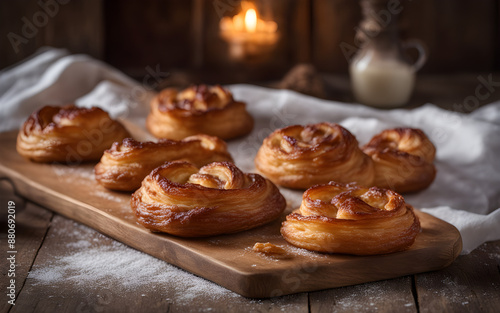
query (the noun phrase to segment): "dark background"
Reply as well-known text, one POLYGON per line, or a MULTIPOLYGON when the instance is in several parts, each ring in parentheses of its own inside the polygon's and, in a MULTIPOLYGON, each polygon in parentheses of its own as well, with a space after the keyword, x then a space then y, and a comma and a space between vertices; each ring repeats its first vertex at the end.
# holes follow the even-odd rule
MULTIPOLYGON (((222 83, 275 81, 280 79, 297 63, 310 63, 322 74, 342 77, 348 75, 348 63, 340 48, 341 43, 354 44, 355 29, 361 18, 360 2, 352 0, 256 0, 261 15, 277 22, 281 36, 274 51, 264 60, 249 62, 234 62, 228 56, 228 45, 218 36, 219 19, 224 15, 235 15, 241 8, 237 0, 146 0, 136 1, 104 0, 21 0, 15 1, 1 0, 0 5, 0 68, 5 68, 27 57, 43 46, 63 47, 74 53, 85 53, 111 64, 134 78, 139 79, 147 75, 147 68, 158 68, 163 72, 181 74, 176 76, 193 82, 222 83), (9 41, 8 33, 21 34, 26 21, 31 21, 43 10, 42 4, 48 1, 58 3, 58 12, 44 22, 33 36, 17 46, 17 53, 9 41)), ((453 78, 474 73, 470 78, 471 89, 477 84, 477 73, 495 73, 500 71, 500 0, 401 0, 402 11, 399 16, 401 38, 418 38, 426 44, 430 57, 419 75, 447 76, 453 78)), ((339 90, 348 88, 348 80, 334 80, 339 90)), ((431 87, 436 83, 432 80, 427 84, 431 87)), ((421 101, 433 100, 428 97, 421 101)))

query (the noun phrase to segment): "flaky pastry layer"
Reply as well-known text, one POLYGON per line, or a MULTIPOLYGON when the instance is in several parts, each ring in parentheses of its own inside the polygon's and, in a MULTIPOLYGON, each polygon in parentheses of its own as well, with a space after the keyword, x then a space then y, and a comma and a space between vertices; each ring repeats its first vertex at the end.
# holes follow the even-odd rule
POLYGON ((218 85, 214 86, 198 85, 180 91, 174 88, 168 88, 160 92, 151 102, 151 110, 146 123, 148 130, 158 138, 179 139, 198 134, 206 134, 225 139, 231 139, 248 134, 252 129, 254 123, 253 119, 246 109, 246 103, 239 101, 235 101, 231 93, 226 89, 218 85))
POLYGON ((166 162, 177 160, 184 160, 194 164, 197 168, 213 162, 222 161, 234 162, 227 148, 226 143, 217 137, 205 135, 194 135, 179 141, 163 139, 158 142, 139 142, 127 137, 121 142, 115 142, 111 148, 105 151, 100 161, 95 167, 94 171, 96 180, 102 185, 108 189, 125 191, 133 191, 139 188, 143 179, 154 169, 166 162))
POLYGON ((36 162, 60 162, 70 164, 75 164, 86 161, 98 160, 106 149, 110 148, 114 141, 118 141, 131 136, 121 123, 110 118, 108 113, 97 107, 87 108, 82 108, 71 105, 61 107, 46 106, 39 110, 32 113, 20 129, 17 139, 16 147, 19 154, 36 162))
POLYGON ((420 129, 400 128, 386 130, 373 137, 368 144, 360 148, 356 139, 351 133, 340 125, 328 123, 320 123, 305 126, 297 125, 276 130, 265 139, 256 156, 255 161, 256 168, 267 177, 277 184, 289 188, 306 189, 317 184, 323 184, 333 181, 344 183, 354 182, 366 186, 375 186, 391 189, 401 193, 417 191, 428 187, 434 179, 436 171, 433 163, 435 155, 435 146, 420 129))
POLYGON ((435 157, 436 149, 425 133, 418 129, 406 128, 397 128, 395 129, 386 130, 375 136, 362 149, 365 153, 371 157, 375 165, 375 178, 374 185, 385 188, 389 188, 402 193, 418 191, 427 188, 433 181, 436 174, 436 170, 433 163, 435 157))
POLYGON ((256 168, 267 177, 277 184, 286 187, 300 189, 306 189, 314 185, 328 182, 332 180, 343 183, 356 182, 366 185, 371 185, 375 174, 372 160, 360 150, 356 138, 347 130, 338 124, 326 123, 320 123, 304 126, 296 125, 276 130, 265 139, 256 156, 255 161, 256 168))
POLYGON ((228 162, 217 162, 211 163, 199 169, 194 165, 184 161, 173 161, 165 164, 155 169, 144 179, 140 188, 132 195, 131 206, 139 223, 152 231, 163 232, 184 237, 195 237, 208 236, 238 232, 256 227, 274 220, 284 211, 286 204, 285 200, 275 185, 270 181, 257 174, 245 174, 233 164, 228 162))
POLYGON ((411 206, 405 202, 402 196, 393 191, 376 187, 366 188, 351 184, 332 183, 312 187, 303 194, 303 199, 298 212, 290 213, 282 224, 281 233, 285 240, 298 247, 313 251, 360 255, 368 255, 383 254, 406 250, 413 244, 417 235, 420 231, 420 223, 411 206))

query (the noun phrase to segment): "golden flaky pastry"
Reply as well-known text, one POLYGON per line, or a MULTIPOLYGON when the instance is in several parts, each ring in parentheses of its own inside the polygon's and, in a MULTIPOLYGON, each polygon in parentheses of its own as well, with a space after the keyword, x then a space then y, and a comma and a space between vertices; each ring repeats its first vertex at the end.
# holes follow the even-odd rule
POLYGON ((146 123, 148 130, 155 136, 159 138, 180 139, 193 135, 202 133, 226 139, 234 138, 248 134, 252 130, 254 121, 246 109, 246 103, 239 101, 235 101, 231 93, 226 89, 218 85, 214 86, 198 85, 180 91, 175 88, 168 88, 160 92, 151 102, 151 110, 146 123))
POLYGON ((397 128, 384 131, 373 137, 369 143, 365 145, 362 149, 365 153, 371 157, 375 165, 375 178, 374 185, 395 190, 402 193, 416 191, 427 188, 434 180, 436 173, 434 162, 436 150, 433 144, 421 130, 409 128, 397 128))
POLYGON ((108 113, 97 107, 87 108, 82 108, 71 105, 61 107, 46 106, 32 114, 22 126, 17 138, 17 150, 19 154, 36 162, 60 162, 70 164, 76 164, 86 161, 99 160, 105 150, 109 148, 114 141, 119 141, 130 135, 121 123, 110 118, 108 113))
POLYGON ((360 148, 356 139, 351 133, 340 125, 327 123, 321 123, 304 126, 296 125, 277 130, 272 133, 265 139, 256 156, 255 163, 258 170, 277 184, 286 187, 300 189, 306 189, 316 184, 323 184, 333 181, 344 183, 354 182, 366 186, 375 186, 391 189, 401 193, 417 191, 428 187, 434 179, 436 171, 433 163, 435 155, 435 148, 433 144, 421 130, 409 128, 399 128, 387 130, 373 137, 368 144, 360 148))
POLYGON ((155 169, 143 180, 142 185, 131 197, 131 206, 140 224, 153 231, 163 232, 184 237, 196 237, 232 233, 249 229, 265 224, 277 218, 284 210, 286 205, 284 197, 280 193, 277 187, 270 181, 257 174, 245 174, 233 164, 228 162, 217 162, 211 163, 199 169, 190 163, 182 161, 173 161, 165 164, 155 169))
POLYGON ((256 168, 267 177, 277 184, 286 187, 300 189, 306 189, 314 185, 328 182, 333 180, 344 183, 355 182, 366 185, 372 185, 375 173, 372 160, 360 150, 357 140, 349 131, 337 124, 325 123, 320 123, 304 126, 296 125, 276 130, 265 139, 256 156, 255 161, 256 168))
POLYGON ((298 211, 288 215, 286 221, 282 223, 281 232, 286 241, 298 247, 319 252, 365 255, 385 254, 404 250, 409 248, 414 242, 417 235, 420 231, 420 223, 411 206, 405 202, 402 196, 393 191, 376 187, 366 188, 350 184, 332 183, 311 187, 303 195, 302 203, 298 211))
POLYGON ((227 149, 226 143, 217 137, 205 135, 194 135, 186 138, 180 141, 163 139, 158 142, 139 142, 129 138, 124 139, 122 142, 115 142, 111 148, 105 151, 100 161, 95 167, 94 171, 96 180, 102 185, 107 188, 115 190, 128 191, 133 191, 139 188, 143 179, 154 169, 167 161, 184 160, 191 162, 196 166, 200 167, 209 163, 219 161, 225 161, 234 162, 227 149))

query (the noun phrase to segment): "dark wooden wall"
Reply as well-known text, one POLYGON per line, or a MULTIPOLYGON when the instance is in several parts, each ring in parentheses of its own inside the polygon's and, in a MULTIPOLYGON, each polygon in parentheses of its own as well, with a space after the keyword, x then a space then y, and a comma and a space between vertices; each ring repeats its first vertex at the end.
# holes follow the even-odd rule
MULTIPOLYGON (((234 0, 151 0, 131 1, 109 0, 45 0, 35 1, 20 0, 16 1, 0 1, 0 68, 6 67, 25 58, 43 46, 64 47, 75 53, 86 53, 110 63, 133 77, 141 77, 147 74, 147 68, 159 67, 163 71, 177 71, 190 73, 199 80, 225 82, 268 80, 279 78, 296 63, 313 63, 321 72, 347 74, 348 63, 340 48, 341 43, 355 45, 354 34, 361 16, 358 0, 258 0, 258 5, 278 23, 281 36, 276 48, 267 60, 251 64, 232 62, 228 59, 227 44, 218 36, 218 24, 222 15, 231 15, 239 10, 238 2, 234 0), (48 12, 38 3, 50 3, 58 7, 56 13, 44 20, 42 12, 48 12), (23 34, 26 22, 33 23, 37 16, 36 34, 23 34), (12 45, 12 33, 23 37, 22 42, 12 45)), ((425 42, 429 51, 429 59, 422 71, 429 73, 474 72, 500 71, 500 0, 401 0, 400 29, 403 38, 418 38, 425 42)))

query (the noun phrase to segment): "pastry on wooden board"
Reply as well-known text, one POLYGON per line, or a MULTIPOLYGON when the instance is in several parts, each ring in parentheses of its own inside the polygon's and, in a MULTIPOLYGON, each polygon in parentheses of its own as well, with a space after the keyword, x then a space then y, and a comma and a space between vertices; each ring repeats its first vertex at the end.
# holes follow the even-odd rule
POLYGON ((246 103, 234 100, 230 91, 220 86, 195 85, 180 91, 175 88, 168 88, 163 90, 152 100, 150 105, 151 109, 146 122, 147 129, 156 137, 179 140, 197 134, 206 134, 225 139, 231 139, 251 133, 254 123, 253 117, 246 111, 246 103))
POLYGON ((333 181, 341 183, 353 182, 366 186, 375 186, 392 189, 398 192, 415 192, 426 188, 433 182, 436 172, 434 164, 435 148, 433 144, 421 130, 410 128, 398 128, 386 130, 375 136, 364 147, 360 148, 357 140, 348 130, 337 124, 327 123, 319 123, 304 126, 298 125, 290 126, 273 131, 265 140, 256 155, 255 162, 256 168, 267 177, 280 186, 297 189, 306 189, 317 184, 323 184, 333 181))
POLYGON ((244 173, 233 164, 228 162, 215 162, 204 166, 199 169, 191 163, 183 161, 176 161, 167 163, 155 169, 144 179, 140 188, 132 195, 131 202, 132 209, 139 223, 151 231, 162 232, 183 237, 199 237, 233 233, 253 228, 267 223, 279 217, 286 207, 286 201, 274 184, 260 175, 244 173))
POLYGON ((341 184, 332 182, 328 184, 314 186, 305 191, 299 210, 288 215, 282 224, 281 233, 285 240, 295 246, 309 250, 321 252, 360 255, 371 255, 391 253, 408 249, 414 242, 421 228, 418 218, 414 213, 412 206, 406 203, 401 195, 391 190, 375 187, 367 188, 352 184, 341 184))
POLYGON ((277 184, 286 187, 298 189, 306 189, 314 185, 328 182, 332 180, 343 183, 354 182, 369 185, 373 182, 375 173, 372 159, 361 151, 357 140, 348 130, 337 124, 328 123, 324 122, 305 126, 295 125, 276 130, 265 139, 256 156, 255 161, 256 168, 267 177, 277 184))
POLYGON ((436 170, 433 164, 436 152, 435 147, 425 134, 424 132, 418 129, 406 128, 397 128, 395 129, 385 130, 371 139, 367 144, 362 147, 363 151, 372 158, 375 166, 375 179, 372 185, 393 189, 402 193, 416 191, 427 188, 433 181, 436 174, 436 170))
POLYGON ((85 108, 72 105, 65 106, 46 106, 32 113, 22 126, 17 137, 16 148, 19 154, 35 162, 59 162, 69 164, 78 164, 82 162, 99 160, 105 150, 109 148, 115 141, 119 141, 131 135, 120 122, 110 118, 107 112, 97 107, 85 108))
POLYGON ((139 142, 130 138, 126 138, 121 142, 115 142, 111 148, 105 151, 100 161, 95 167, 94 171, 96 180, 102 185, 108 189, 124 191, 133 191, 139 188, 143 179, 154 169, 159 166, 168 161, 181 160, 185 160, 192 163, 198 167, 217 161, 225 161, 234 162, 224 141, 217 137, 205 135, 194 135, 178 141, 174 140, 163 139, 157 142, 139 142))

